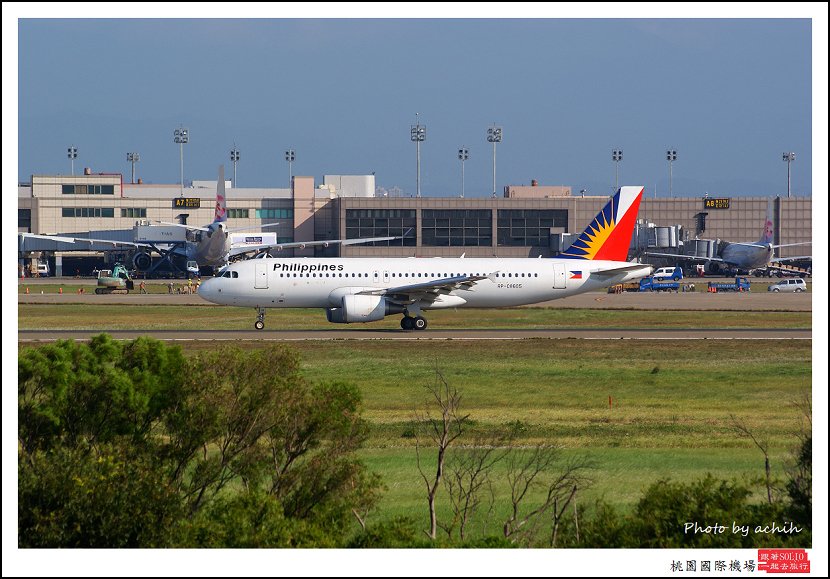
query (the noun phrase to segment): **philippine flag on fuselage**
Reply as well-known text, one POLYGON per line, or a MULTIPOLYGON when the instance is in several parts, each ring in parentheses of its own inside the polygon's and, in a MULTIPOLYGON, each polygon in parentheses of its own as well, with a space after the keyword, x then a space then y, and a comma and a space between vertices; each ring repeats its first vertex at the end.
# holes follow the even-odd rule
POLYGON ((582 271, 571 271, 570 274, 570 279, 582 279, 582 271))

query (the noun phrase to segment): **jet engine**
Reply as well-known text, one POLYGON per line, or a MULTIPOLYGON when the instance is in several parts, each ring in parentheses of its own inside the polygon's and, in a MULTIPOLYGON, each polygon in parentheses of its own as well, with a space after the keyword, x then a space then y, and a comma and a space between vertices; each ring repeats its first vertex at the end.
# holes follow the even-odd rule
POLYGON ((391 303, 385 298, 381 296, 363 295, 347 295, 342 297, 341 308, 326 308, 326 314, 327 320, 332 323, 345 323, 368 322, 381 320, 387 315, 403 313, 404 307, 398 304, 391 303))
POLYGON ((133 265, 136 270, 142 271, 146 270, 150 268, 152 264, 152 259, 149 253, 145 252, 136 252, 133 257, 132 261, 133 265))

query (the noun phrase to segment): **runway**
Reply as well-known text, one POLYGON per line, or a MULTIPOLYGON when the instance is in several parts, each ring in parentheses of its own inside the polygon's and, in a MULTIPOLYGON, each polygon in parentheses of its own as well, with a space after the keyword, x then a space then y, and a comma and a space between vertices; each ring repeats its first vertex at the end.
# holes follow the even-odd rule
POLYGON ((126 340, 146 336, 165 341, 279 341, 375 340, 433 341, 438 340, 502 340, 549 339, 634 340, 812 340, 812 329, 784 329, 772 328, 738 329, 699 328, 653 329, 646 328, 638 329, 572 329, 562 328, 527 330, 497 329, 468 330, 442 329, 419 331, 385 330, 360 328, 356 329, 314 330, 167 330, 23 330, 18 332, 18 342, 50 342, 60 339, 85 340, 104 331, 117 339, 126 340))

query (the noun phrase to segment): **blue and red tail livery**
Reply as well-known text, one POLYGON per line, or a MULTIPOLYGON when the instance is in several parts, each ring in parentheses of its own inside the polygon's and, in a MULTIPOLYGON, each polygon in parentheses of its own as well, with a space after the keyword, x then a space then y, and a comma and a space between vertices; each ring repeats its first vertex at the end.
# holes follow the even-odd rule
POLYGON ((557 257, 564 258, 590 260, 626 261, 644 187, 638 186, 621 187, 573 244, 557 257))

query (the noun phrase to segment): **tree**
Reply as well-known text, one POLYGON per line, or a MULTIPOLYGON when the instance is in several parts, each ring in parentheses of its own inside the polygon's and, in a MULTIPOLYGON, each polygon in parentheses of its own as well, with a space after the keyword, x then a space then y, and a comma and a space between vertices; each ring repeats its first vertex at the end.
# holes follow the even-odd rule
POLYGON ((457 525, 460 540, 464 541, 467 537, 468 526, 484 500, 482 494, 489 490, 491 508, 494 502, 494 497, 491 476, 492 470, 509 452, 514 437, 500 433, 493 435, 475 437, 469 446, 454 449, 449 455, 444 481, 453 516, 450 522, 441 526, 451 539, 457 525))
POLYGON ((379 477, 367 471, 355 455, 368 434, 358 389, 348 384, 312 384, 301 377, 297 353, 276 345, 248 351, 228 346, 184 360, 179 349, 145 337, 125 344, 102 335, 85 344, 66 341, 21 352, 19 359, 19 513, 21 544, 44 546, 166 546, 170 545, 277 546, 286 541, 293 545, 332 546, 340 543, 354 515, 362 526, 378 499, 379 477), (249 526, 237 534, 219 533, 217 525, 235 518, 249 526))
POLYGON ((526 450, 513 449, 507 457, 507 476, 511 494, 511 511, 503 526, 504 537, 514 541, 531 542, 546 515, 550 511, 552 518, 551 546, 555 546, 556 535, 561 518, 579 488, 583 488, 591 484, 586 472, 592 465, 584 458, 580 457, 565 459, 558 447, 547 444, 541 444, 526 450), (541 501, 532 499, 534 495, 541 495, 541 501))
POLYGON ((455 387, 450 387, 440 370, 436 370, 434 383, 426 387, 439 413, 437 417, 432 416, 428 409, 416 414, 416 455, 417 467, 426 487, 430 520, 430 529, 427 533, 430 539, 435 540, 437 531, 437 520, 435 506, 436 495, 442 480, 447 449, 464 431, 469 415, 460 415, 461 396, 455 387), (436 471, 434 476, 427 475, 421 462, 420 448, 423 435, 436 447, 436 471), (425 430, 425 435, 420 431, 425 430))

